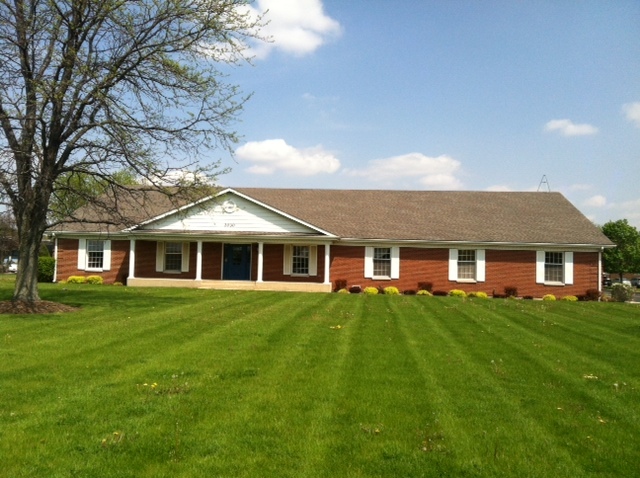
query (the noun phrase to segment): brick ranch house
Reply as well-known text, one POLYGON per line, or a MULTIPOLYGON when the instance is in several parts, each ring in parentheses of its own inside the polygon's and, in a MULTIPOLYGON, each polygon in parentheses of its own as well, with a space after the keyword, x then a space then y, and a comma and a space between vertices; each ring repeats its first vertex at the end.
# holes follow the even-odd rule
POLYGON ((549 192, 474 192, 228 188, 203 199, 177 205, 149 192, 134 206, 122 200, 124 215, 129 215, 129 225, 93 218, 88 210, 83 213, 89 222, 66 223, 49 232, 55 243, 56 282, 78 275, 101 275, 106 283, 120 282, 129 286, 148 286, 309 291, 328 292, 336 289, 336 284, 351 286, 395 286, 402 290, 417 290, 419 282, 431 282, 434 290, 461 290, 503 293, 506 286, 516 287, 520 296, 581 295, 589 289, 601 289, 601 252, 614 244, 561 194, 549 192))

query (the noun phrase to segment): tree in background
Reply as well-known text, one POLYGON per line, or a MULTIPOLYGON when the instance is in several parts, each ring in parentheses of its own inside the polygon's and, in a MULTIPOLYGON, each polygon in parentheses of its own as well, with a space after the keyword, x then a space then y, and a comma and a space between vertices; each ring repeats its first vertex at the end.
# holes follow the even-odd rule
POLYGON ((602 232, 618 247, 611 249, 606 249, 603 253, 603 261, 605 270, 610 273, 617 273, 621 281, 624 273, 633 272, 640 272, 640 234, 634 226, 628 224, 627 219, 622 219, 615 221, 609 221, 601 227, 602 232))
MULTIPOLYGON (((234 85, 227 83, 221 65, 236 65, 246 60, 246 41, 259 38, 260 18, 251 17, 245 0, 0 0, 0 193, 12 210, 18 235, 20 259, 13 301, 33 308, 40 299, 37 287, 37 260, 41 240, 50 218, 61 219, 66 200, 87 200, 86 188, 93 181, 108 190, 126 190, 115 172, 127 170, 151 189, 166 186, 162 179, 175 170, 192 170, 194 181, 176 181, 173 188, 162 189, 170 196, 184 189, 209 184, 219 171, 219 162, 201 165, 202 155, 220 149, 230 154, 237 139, 230 126, 246 100, 234 85), (51 203, 63 207, 51 212, 51 203)), ((117 207, 109 214, 118 214, 117 207)))

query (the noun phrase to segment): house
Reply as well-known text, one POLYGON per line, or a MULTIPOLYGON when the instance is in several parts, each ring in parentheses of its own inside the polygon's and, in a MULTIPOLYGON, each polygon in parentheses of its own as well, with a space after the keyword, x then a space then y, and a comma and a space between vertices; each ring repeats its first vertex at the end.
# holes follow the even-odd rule
POLYGON ((431 282, 434 290, 461 290, 503 293, 506 286, 516 287, 520 296, 579 295, 601 287, 601 255, 604 248, 613 247, 612 242, 561 194, 550 192, 413 191, 228 188, 198 200, 169 201, 161 194, 141 193, 136 201, 120 201, 121 219, 101 218, 88 209, 79 213, 94 223, 80 222, 65 224, 49 231, 55 242, 56 282, 75 275, 101 275, 106 283, 120 282, 129 286, 195 287, 200 288, 319 291, 328 292, 343 286, 395 286, 402 290, 416 290, 420 282, 431 282))

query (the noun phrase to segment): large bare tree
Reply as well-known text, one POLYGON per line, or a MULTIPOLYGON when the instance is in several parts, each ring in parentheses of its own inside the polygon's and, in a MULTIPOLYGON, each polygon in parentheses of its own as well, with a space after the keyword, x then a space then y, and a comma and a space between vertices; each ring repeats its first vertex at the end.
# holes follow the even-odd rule
POLYGON ((13 300, 29 304, 38 303, 37 268, 39 244, 52 216, 50 208, 56 193, 74 183, 67 178, 93 176, 115 188, 119 187, 117 171, 128 170, 153 186, 172 169, 190 170, 194 179, 207 178, 216 172, 217 162, 203 165, 202 155, 217 150, 231 151, 237 137, 230 127, 246 99, 226 78, 225 67, 246 61, 245 41, 259 37, 260 20, 248 14, 247 0, 0 0, 0 144, 0 192, 14 214, 19 240, 20 260, 13 300))

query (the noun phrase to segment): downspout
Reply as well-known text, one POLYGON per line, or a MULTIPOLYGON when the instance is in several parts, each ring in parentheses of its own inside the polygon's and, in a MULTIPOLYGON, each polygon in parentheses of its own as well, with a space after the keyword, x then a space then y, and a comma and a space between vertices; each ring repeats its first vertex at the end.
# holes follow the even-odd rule
POLYGON ((58 240, 54 233, 52 236, 54 239, 54 266, 53 283, 57 283, 57 275, 58 255, 58 240))
POLYGON ((599 294, 602 294, 602 255, 604 248, 602 246, 598 253, 598 288, 599 294))

